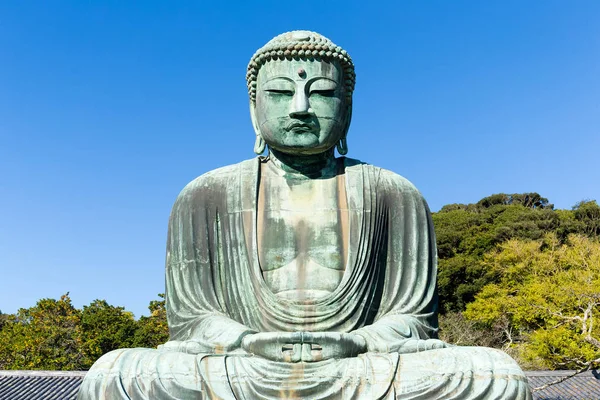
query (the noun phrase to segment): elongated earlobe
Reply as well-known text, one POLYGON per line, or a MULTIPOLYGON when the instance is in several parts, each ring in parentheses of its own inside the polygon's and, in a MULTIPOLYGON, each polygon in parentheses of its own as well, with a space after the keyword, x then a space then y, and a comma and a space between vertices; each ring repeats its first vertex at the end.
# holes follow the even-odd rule
POLYGON ((254 147, 254 152, 258 155, 259 155, 263 154, 266 146, 266 144, 263 138, 259 135, 257 135, 254 147))
POLYGON ((260 131, 257 121, 256 116, 256 110, 254 102, 250 102, 250 114, 253 127, 255 132, 256 138, 254 147, 254 151, 257 155, 261 155, 265 151, 266 143, 262 137, 260 131))
POLYGON ((348 152, 348 147, 346 138, 341 138, 343 139, 340 139, 336 146, 337 150, 340 155, 346 155, 348 152))
POLYGON ((340 139, 336 146, 338 153, 343 156, 347 154, 348 152, 347 136, 350 125, 352 114, 352 104, 348 105, 344 123, 344 129, 342 138, 340 139))

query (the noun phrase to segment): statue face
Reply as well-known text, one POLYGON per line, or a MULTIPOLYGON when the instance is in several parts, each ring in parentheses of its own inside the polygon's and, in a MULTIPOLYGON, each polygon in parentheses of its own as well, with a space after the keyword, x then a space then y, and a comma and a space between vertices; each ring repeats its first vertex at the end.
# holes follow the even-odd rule
POLYGON ((265 63, 258 72, 255 108, 252 112, 255 127, 270 147, 289 154, 317 154, 332 148, 346 133, 349 122, 349 110, 345 98, 345 88, 343 84, 343 73, 337 62, 290 60, 276 60, 265 63))

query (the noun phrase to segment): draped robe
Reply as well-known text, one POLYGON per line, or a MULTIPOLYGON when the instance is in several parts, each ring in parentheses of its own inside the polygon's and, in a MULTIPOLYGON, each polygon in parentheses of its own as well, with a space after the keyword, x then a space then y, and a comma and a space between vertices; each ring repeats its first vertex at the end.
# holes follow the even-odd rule
POLYGON ((157 350, 145 349, 116 350, 100 358, 85 377, 79 399, 180 399, 195 398, 226 399, 327 398, 394 399, 472 398, 530 399, 526 379, 516 363, 503 353, 492 349, 472 348, 449 348, 406 354, 398 354, 407 339, 437 338, 436 245, 430 213, 424 199, 411 183, 394 173, 347 158, 343 158, 349 220, 348 257, 342 281, 332 293, 316 300, 296 302, 279 298, 269 289, 262 276, 257 247, 257 205, 261 157, 209 172, 188 184, 176 199, 169 223, 166 269, 166 296, 170 340, 157 350), (308 363, 273 362, 240 350, 241 339, 247 334, 276 331, 350 332, 364 336, 368 345, 368 352, 357 357, 308 363))

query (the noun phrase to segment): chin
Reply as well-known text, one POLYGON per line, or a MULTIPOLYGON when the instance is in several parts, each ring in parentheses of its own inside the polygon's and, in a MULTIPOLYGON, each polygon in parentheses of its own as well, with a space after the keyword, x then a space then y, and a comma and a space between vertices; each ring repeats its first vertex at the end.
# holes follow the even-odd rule
POLYGON ((284 144, 279 144, 279 146, 272 147, 282 152, 293 154, 314 155, 326 152, 332 148, 335 147, 335 143, 325 143, 316 138, 306 138, 307 140, 302 141, 300 140, 290 141, 284 144))
POLYGON ((313 156, 325 153, 329 151, 333 147, 325 148, 320 147, 318 148, 296 147, 291 148, 287 148, 279 151, 287 154, 301 156, 313 156))
POLYGON ((270 147, 278 151, 289 154, 318 154, 323 152, 328 149, 316 140, 308 142, 295 141, 291 143, 284 143, 286 144, 279 143, 275 145, 271 145, 267 143, 270 147))

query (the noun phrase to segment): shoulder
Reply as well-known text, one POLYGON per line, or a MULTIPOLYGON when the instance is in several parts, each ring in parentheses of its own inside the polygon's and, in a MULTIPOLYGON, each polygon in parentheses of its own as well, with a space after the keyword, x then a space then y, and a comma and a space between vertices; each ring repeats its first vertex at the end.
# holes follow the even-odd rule
POLYGON ((414 184, 404 177, 392 171, 355 160, 349 159, 346 163, 347 167, 345 171, 349 172, 361 170, 363 178, 371 181, 371 186, 376 192, 376 196, 381 199, 383 203, 392 210, 394 215, 405 216, 405 212, 415 211, 419 214, 431 214, 428 205, 420 191, 416 188, 414 184))
POLYGON ((188 201, 200 197, 207 197, 220 196, 224 194, 234 186, 239 184, 240 177, 245 173, 256 170, 258 161, 257 158, 242 161, 242 162, 218 168, 207 172, 194 179, 185 186, 179 194, 176 202, 188 201))
POLYGON ((414 196, 419 198, 423 198, 421 194, 414 184, 404 177, 392 171, 379 167, 354 159, 347 158, 344 160, 346 167, 346 171, 352 172, 361 170, 363 174, 368 176, 376 185, 377 191, 389 194, 400 194, 414 196))

